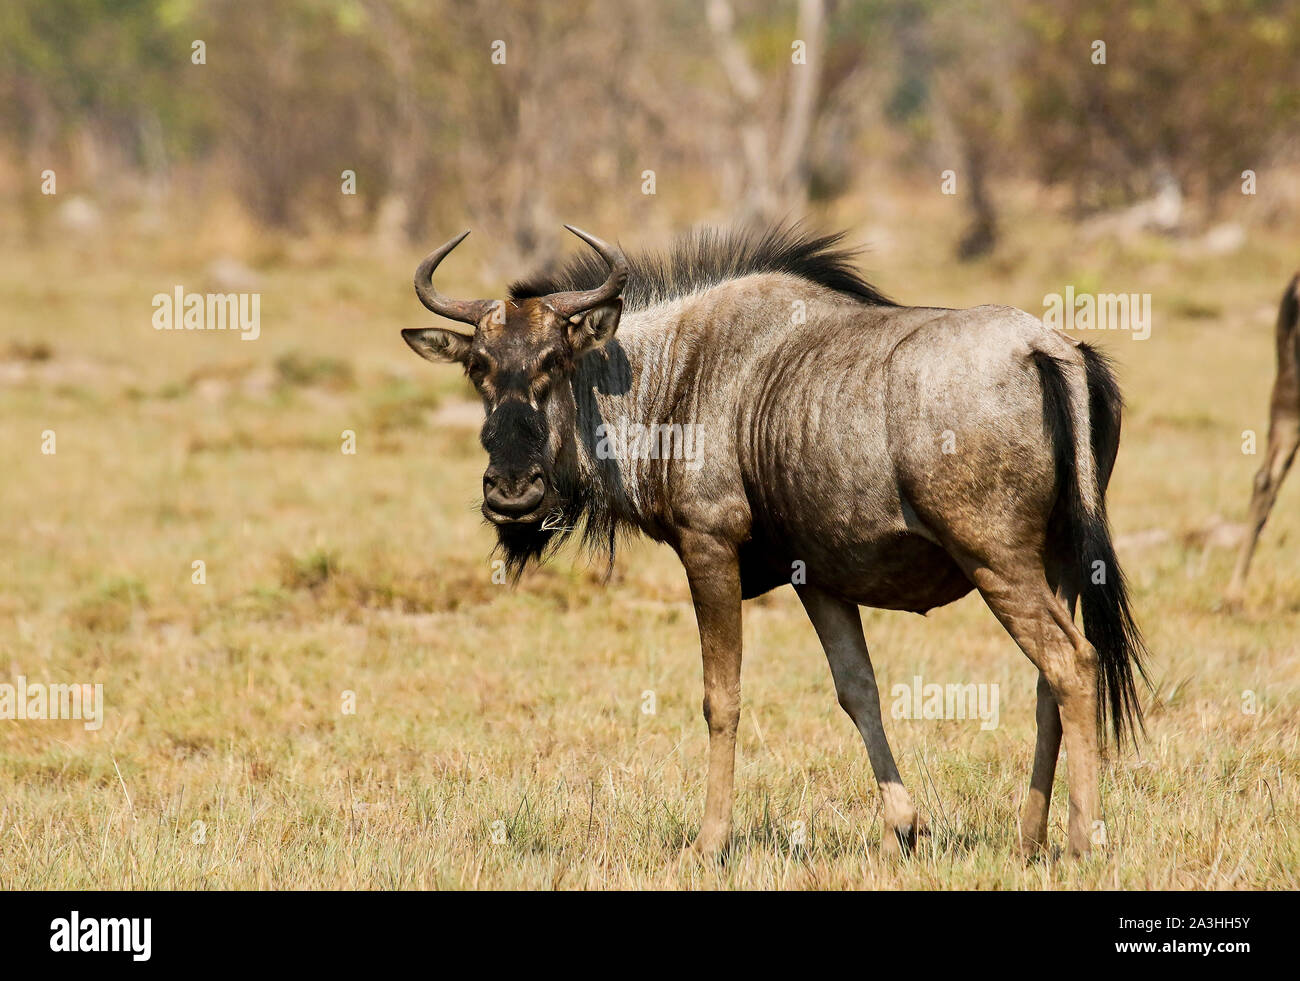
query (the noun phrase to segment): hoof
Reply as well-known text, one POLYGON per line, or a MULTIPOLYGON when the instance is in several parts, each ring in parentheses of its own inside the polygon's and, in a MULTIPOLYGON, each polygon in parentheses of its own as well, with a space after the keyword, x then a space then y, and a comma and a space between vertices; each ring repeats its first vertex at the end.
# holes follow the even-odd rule
POLYGON ((1022 836, 1019 842, 1019 852, 1023 862, 1030 863, 1046 859, 1050 855, 1046 840, 1022 836))
POLYGON ((707 834, 703 832, 682 850, 682 858, 690 858, 696 861, 713 862, 719 861, 725 857, 730 847, 730 834, 707 834))
POLYGON ((919 838, 929 834, 928 826, 920 814, 914 812, 910 820, 893 825, 887 825, 882 841, 882 847, 885 853, 905 857, 911 856, 915 851, 919 838))
POLYGON ((1035 860, 1046 855, 1048 851, 1048 830, 1046 821, 1038 821, 1035 815, 1031 815, 1020 827, 1018 846, 1021 857, 1027 862, 1035 860))

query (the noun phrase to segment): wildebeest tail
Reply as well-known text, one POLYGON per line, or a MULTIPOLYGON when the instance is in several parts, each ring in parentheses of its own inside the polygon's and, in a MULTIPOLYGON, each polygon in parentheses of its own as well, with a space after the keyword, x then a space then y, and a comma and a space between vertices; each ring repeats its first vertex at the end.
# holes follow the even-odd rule
POLYGON ((1042 386, 1044 422, 1053 442, 1060 493, 1054 520, 1064 533, 1066 554, 1063 558, 1073 572, 1070 583, 1078 592, 1085 636, 1095 649, 1098 657, 1097 720, 1099 732, 1104 738, 1107 716, 1118 746, 1142 730, 1142 716, 1135 676, 1146 678, 1143 661, 1147 651, 1132 612, 1126 581, 1115 553, 1105 508, 1105 491, 1113 467, 1119 440, 1122 398, 1106 356, 1082 343, 1083 368, 1042 351, 1033 355, 1042 386))

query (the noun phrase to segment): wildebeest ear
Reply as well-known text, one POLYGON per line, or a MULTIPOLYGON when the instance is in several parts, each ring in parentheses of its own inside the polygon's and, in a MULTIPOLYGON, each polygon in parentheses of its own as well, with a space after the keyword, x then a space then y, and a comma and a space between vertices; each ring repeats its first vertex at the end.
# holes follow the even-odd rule
POLYGON ((414 328, 401 330, 402 337, 411 349, 427 360, 459 363, 464 364, 468 360, 472 338, 452 330, 441 328, 414 328))
POLYGON ((569 336, 575 355, 579 356, 604 345, 614 336, 620 319, 623 303, 622 298, 616 298, 611 301, 602 304, 569 318, 569 336))

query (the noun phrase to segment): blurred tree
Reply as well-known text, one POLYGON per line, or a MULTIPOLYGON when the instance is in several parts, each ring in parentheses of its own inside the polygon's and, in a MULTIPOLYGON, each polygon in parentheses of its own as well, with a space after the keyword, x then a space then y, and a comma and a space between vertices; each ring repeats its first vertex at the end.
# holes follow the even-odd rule
POLYGON ((67 158, 74 146, 93 180, 116 168, 155 172, 165 167, 168 159, 209 135, 204 100, 194 100, 185 80, 192 39, 173 16, 163 16, 157 0, 7 0, 0 8, 0 101, 4 138, 11 148, 18 148, 34 163, 49 165, 55 158, 67 158))
POLYGON ((260 222, 289 229, 364 224, 381 242, 399 245, 472 222, 496 240, 504 264, 547 258, 560 246, 560 218, 601 225, 603 214, 666 226, 688 218, 785 217, 841 194, 872 164, 913 172, 955 168, 967 223, 957 250, 962 257, 983 254, 997 241, 996 183, 1013 173, 1068 185, 1079 210, 1114 206, 1160 190, 1164 200, 1212 199, 1294 146, 1300 121, 1300 5, 1290 0, 762 0, 571 0, 563 5, 504 0, 8 0, 0 8, 0 151, 18 158, 24 174, 55 166, 104 196, 140 183, 155 192, 178 167, 236 195, 260 222), (342 171, 357 172, 357 196, 341 194, 342 171), (193 41, 206 43, 206 65, 191 63, 193 41), (1106 61, 1094 63, 1094 41, 1106 42, 1106 61))
POLYGON ((992 251, 998 238, 998 221, 992 186, 995 178, 1008 173, 1012 161, 1007 148, 1016 144, 1019 121, 1012 76, 1023 46, 1022 36, 1006 8, 978 0, 901 0, 880 11, 898 50, 897 78, 886 105, 891 118, 904 127, 921 150, 927 167, 936 171, 952 170, 957 178, 954 198, 966 211, 966 225, 954 250, 961 260, 975 259, 992 251))
POLYGON ((718 56, 735 98, 731 122, 737 131, 745 169, 740 220, 755 222, 769 221, 802 210, 808 202, 812 170, 809 151, 819 109, 826 104, 820 81, 825 70, 828 11, 826 0, 798 0, 796 24, 790 38, 785 105, 777 110, 771 88, 755 69, 736 28, 736 16, 729 0, 708 0, 707 19, 718 45, 718 56))
POLYGON ((1184 193, 1211 203, 1225 191, 1238 192, 1241 170, 1259 168, 1296 137, 1300 126, 1300 4, 1287 0, 1064 0, 1051 4, 1016 0, 1018 19, 1028 37, 1014 79, 1025 114, 1020 149, 1042 179, 1069 184, 1079 210, 1110 206, 1155 193, 1172 177, 1184 193), (1096 41, 1105 42, 1104 63, 1097 63, 1096 41))

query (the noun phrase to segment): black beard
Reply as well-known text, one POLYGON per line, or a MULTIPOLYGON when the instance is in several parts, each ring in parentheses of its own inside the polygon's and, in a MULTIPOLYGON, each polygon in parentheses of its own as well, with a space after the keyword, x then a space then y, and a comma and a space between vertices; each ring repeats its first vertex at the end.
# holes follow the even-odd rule
POLYGON ((542 561, 553 544, 557 546, 565 533, 558 527, 554 528, 546 527, 547 521, 537 523, 496 525, 499 550, 503 556, 507 570, 512 580, 517 580, 530 561, 542 561))
POLYGON ((608 563, 607 576, 612 570, 615 556, 616 522, 602 496, 572 479, 557 481, 554 500, 543 519, 537 523, 497 525, 498 547, 512 581, 516 581, 531 561, 543 562, 582 526, 582 545, 594 553, 604 552, 608 563))
POLYGON ((502 554, 509 574, 516 581, 530 561, 542 562, 571 534, 582 520, 586 507, 585 499, 571 479, 560 478, 556 482, 554 497, 542 519, 535 523, 521 524, 515 523, 496 526, 499 550, 502 554))

